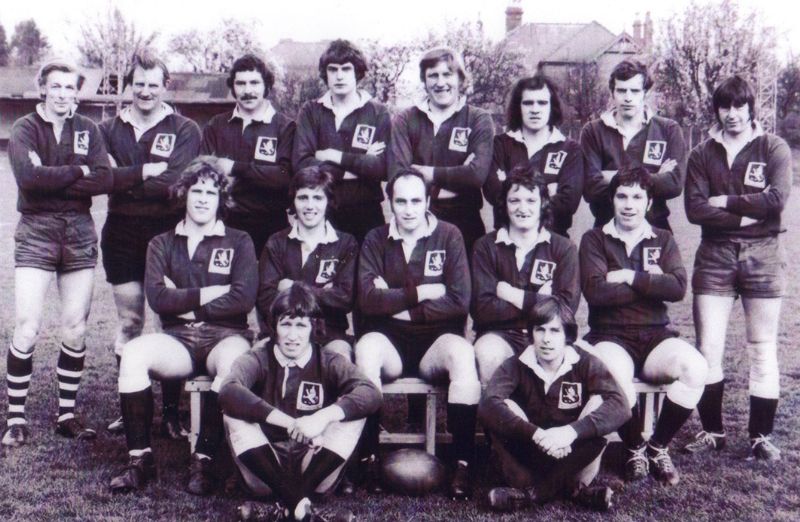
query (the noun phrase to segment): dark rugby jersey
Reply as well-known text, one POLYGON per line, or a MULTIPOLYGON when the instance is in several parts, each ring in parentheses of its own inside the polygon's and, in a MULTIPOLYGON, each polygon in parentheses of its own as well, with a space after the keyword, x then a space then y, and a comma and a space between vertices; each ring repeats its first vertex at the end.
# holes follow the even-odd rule
POLYGON ((615 234, 614 222, 610 221, 602 228, 595 228, 586 232, 582 239, 579 252, 581 281, 583 294, 589 306, 589 325, 592 330, 602 330, 606 327, 617 328, 625 326, 663 326, 669 324, 666 302, 677 302, 683 299, 687 285, 687 275, 681 259, 679 250, 670 232, 649 226, 650 230, 646 229, 642 240, 628 254, 625 245, 615 234), (620 269, 630 269, 636 272, 632 287, 625 283, 606 283, 606 273, 620 269))
POLYGON ((601 170, 618 170, 627 166, 644 166, 653 176, 654 183, 652 207, 647 215, 648 221, 656 227, 667 228, 669 212, 666 201, 680 195, 684 185, 687 149, 680 127, 675 121, 657 116, 649 116, 644 127, 630 139, 627 148, 623 148, 623 135, 617 130, 612 111, 584 125, 580 139, 586 162, 584 195, 595 218, 595 226, 601 226, 613 218, 613 207, 607 184, 603 179, 601 170), (662 164, 670 159, 675 159, 678 165, 669 172, 657 174, 662 164))
POLYGON ((103 121, 100 126, 108 152, 118 164, 112 168, 114 183, 113 193, 109 196, 108 207, 110 213, 135 216, 158 217, 177 214, 169 200, 169 189, 192 159, 198 155, 201 139, 200 129, 195 122, 174 112, 166 105, 164 117, 154 126, 147 130, 137 139, 129 116, 122 115, 103 121), (159 175, 142 181, 142 164, 167 162, 167 169, 159 175))
POLYGON ((342 120, 338 129, 336 128, 335 115, 331 107, 329 92, 319 99, 306 102, 298 114, 293 156, 293 164, 295 172, 307 166, 320 165, 331 174, 337 182, 333 188, 337 203, 340 207, 357 205, 366 202, 380 202, 383 198, 381 182, 386 180, 387 160, 391 130, 391 118, 385 106, 372 99, 364 92, 360 92, 362 104, 342 120), (315 158, 316 151, 332 148, 342 152, 342 165, 320 161, 315 158), (374 142, 383 142, 387 149, 379 155, 366 155, 367 149, 374 142), (345 176, 346 172, 356 175, 355 180, 345 176))
POLYGON ((358 244, 353 236, 333 229, 330 223, 325 223, 328 233, 324 242, 318 244, 314 251, 310 253, 304 265, 302 261, 302 242, 297 234, 296 227, 283 230, 272 235, 267 242, 259 262, 259 272, 260 280, 257 304, 259 310, 264 317, 268 316, 270 306, 278 293, 278 285, 282 279, 304 282, 315 295, 324 315, 326 326, 342 332, 346 331, 348 327, 347 315, 353 308, 355 300, 355 277, 358 253, 358 244))
POLYGON ((521 165, 530 165, 543 174, 547 183, 557 183, 557 192, 549 198, 553 217, 553 231, 565 236, 572 223, 572 218, 578 207, 583 193, 584 173, 584 156, 579 144, 574 140, 566 139, 558 129, 554 128, 550 140, 529 158, 527 149, 522 139, 522 131, 510 131, 494 137, 493 159, 483 190, 487 201, 496 206, 501 193, 503 181, 498 175, 498 170, 502 170, 505 176, 510 175, 514 167, 521 165))
POLYGON ((781 221, 781 214, 789 197, 792 181, 791 151, 783 138, 762 132, 759 125, 753 138, 736 156, 732 165, 728 166, 726 150, 722 144, 719 130, 713 131, 711 137, 693 149, 689 159, 685 198, 685 207, 689 221, 702 226, 702 237, 707 239, 750 238, 773 236, 784 231, 781 221), (709 196, 727 195, 726 208, 711 207, 708 203, 709 196), (741 219, 744 215, 760 222, 741 228, 741 219))
POLYGON ((197 321, 233 328, 247 328, 247 315, 255 304, 258 285, 257 263, 252 241, 247 233, 226 226, 218 220, 214 230, 200 241, 192 258, 188 257, 187 237, 184 231, 184 222, 180 221, 175 229, 154 237, 148 246, 145 279, 145 293, 150 306, 159 316, 163 325, 167 326, 197 321), (214 285, 230 285, 230 292, 204 305, 200 305, 200 288, 214 285), (178 316, 193 311, 196 319, 185 319, 178 316), (165 276, 175 284, 176 288, 169 288, 165 281, 165 276))
POLYGON ((74 113, 66 119, 62 129, 60 142, 56 141, 52 123, 44 119, 44 109, 41 103, 36 111, 17 120, 12 127, 8 145, 9 161, 19 189, 18 194, 17 209, 20 213, 65 212, 69 211, 88 212, 92 196, 111 192, 113 180, 107 153, 102 136, 96 124, 90 118, 74 113), (36 153, 43 164, 35 167, 29 156, 30 151, 36 153), (84 176, 80 166, 88 166, 89 174, 84 176))
POLYGON ((276 112, 270 105, 259 119, 254 119, 243 129, 243 121, 236 109, 213 117, 203 130, 202 154, 209 154, 234 160, 231 174, 235 180, 232 191, 236 206, 232 212, 246 214, 273 214, 278 210, 283 211, 288 205, 288 189, 291 179, 291 157, 296 124, 283 114, 276 112))
POLYGON ((236 360, 221 387, 219 397, 220 406, 226 415, 249 422, 261 424, 271 442, 288 439, 286 429, 266 424, 266 418, 275 409, 295 418, 312 414, 331 405, 338 405, 345 414, 345 421, 363 418, 379 410, 382 401, 381 393, 361 372, 356 366, 341 355, 322 350, 314 344, 310 354, 295 361, 296 366, 289 366, 285 358, 282 365, 276 356, 276 347, 270 342, 261 347, 241 356, 236 360))
POLYGON ((545 228, 541 231, 538 243, 527 254, 521 269, 517 268, 516 247, 510 239, 506 227, 485 236, 477 241, 474 247, 472 276, 473 286, 471 310, 476 332, 481 333, 491 330, 514 329, 523 329, 527 327, 527 320, 530 310, 542 296, 537 292, 549 281, 552 286, 552 295, 559 297, 575 311, 580 301, 577 248, 570 240, 556 234, 550 234, 545 228), (499 281, 504 281, 516 288, 524 290, 523 310, 497 296, 496 288, 499 281))
POLYGON ((579 439, 603 436, 615 430, 630 418, 631 412, 627 405, 627 400, 613 377, 599 359, 577 347, 567 347, 563 363, 552 382, 547 382, 550 378, 536 360, 534 348, 530 346, 521 354, 505 360, 491 378, 479 406, 478 415, 485 427, 508 439, 530 441, 536 430, 570 425, 575 429, 579 439), (602 397, 602 404, 595 410, 583 418, 579 418, 587 401, 594 395, 602 397), (520 406, 528 418, 527 422, 516 414, 504 403, 508 398, 520 406))

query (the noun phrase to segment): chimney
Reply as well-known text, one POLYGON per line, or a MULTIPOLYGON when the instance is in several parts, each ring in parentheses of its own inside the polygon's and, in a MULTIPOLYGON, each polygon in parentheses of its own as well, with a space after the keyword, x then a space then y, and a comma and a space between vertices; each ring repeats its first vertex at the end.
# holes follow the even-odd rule
POLYGON ((520 26, 522 22, 523 10, 520 5, 520 0, 512 0, 505 11, 506 17, 506 33, 508 33, 520 26))
POLYGON ((645 49, 651 49, 653 42, 653 23, 649 11, 646 13, 644 25, 643 38, 643 42, 645 49))
POLYGON ((642 22, 640 18, 638 12, 635 19, 633 23, 633 37, 634 41, 637 45, 641 46, 643 45, 642 26, 642 22))

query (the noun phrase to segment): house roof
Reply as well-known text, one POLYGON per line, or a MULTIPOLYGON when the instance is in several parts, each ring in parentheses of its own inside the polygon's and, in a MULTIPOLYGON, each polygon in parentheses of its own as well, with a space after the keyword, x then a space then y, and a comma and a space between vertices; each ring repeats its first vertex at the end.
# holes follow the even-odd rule
POLYGON ((594 60, 614 43, 618 37, 596 21, 588 23, 573 23, 569 24, 555 23, 529 23, 521 25, 506 35, 506 41, 510 47, 524 55, 531 64, 535 66, 541 63, 572 63, 590 61, 594 60))

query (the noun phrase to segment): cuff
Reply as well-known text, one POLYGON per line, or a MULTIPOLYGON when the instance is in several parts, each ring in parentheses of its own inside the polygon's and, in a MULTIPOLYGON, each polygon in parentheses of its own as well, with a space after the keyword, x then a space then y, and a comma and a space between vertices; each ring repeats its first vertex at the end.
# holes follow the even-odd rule
POLYGON ((642 271, 637 271, 634 277, 633 281, 632 288, 640 294, 647 295, 650 287, 650 274, 642 271))
POLYGON ((591 419, 587 416, 573 422, 569 424, 577 433, 578 439, 582 439, 589 438, 596 435, 596 429, 594 424, 591 419))
POLYGON ((347 171, 352 171, 356 165, 358 156, 363 156, 360 154, 356 154, 348 152, 342 152, 342 159, 340 164, 343 169, 347 171))
POLYGON ((415 306, 419 303, 417 288, 413 281, 409 279, 405 283, 403 289, 406 307, 411 308, 415 306))

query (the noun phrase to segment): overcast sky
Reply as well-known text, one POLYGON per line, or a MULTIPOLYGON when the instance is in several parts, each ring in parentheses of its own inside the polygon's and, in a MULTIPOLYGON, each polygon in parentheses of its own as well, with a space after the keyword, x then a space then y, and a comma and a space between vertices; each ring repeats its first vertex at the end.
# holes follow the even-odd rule
MULTIPOLYGON (((0 19, 10 39, 15 23, 33 17, 59 53, 73 53, 79 26, 104 12, 108 5, 116 5, 143 30, 161 32, 160 44, 165 45, 170 35, 194 28, 205 29, 215 26, 220 19, 229 17, 259 21, 264 45, 269 48, 283 38, 305 41, 343 37, 354 39, 373 38, 388 42, 403 40, 426 34, 429 30, 442 31, 448 22, 481 19, 489 36, 500 38, 504 32, 506 0, 392 0, 384 3, 379 0, 224 0, 184 2, 172 2, 168 0, 4 0, 0 9, 0 19)), ((524 11, 523 22, 587 22, 596 20, 616 34, 626 29, 630 34, 635 16, 650 11, 655 22, 683 10, 690 0, 656 1, 616 0, 612 2, 592 0, 561 0, 545 2, 538 0, 521 0, 524 11)), ((747 11, 758 9, 767 24, 776 26, 781 54, 800 54, 800 29, 793 28, 800 18, 800 7, 791 0, 740 0, 739 4, 747 11)))

